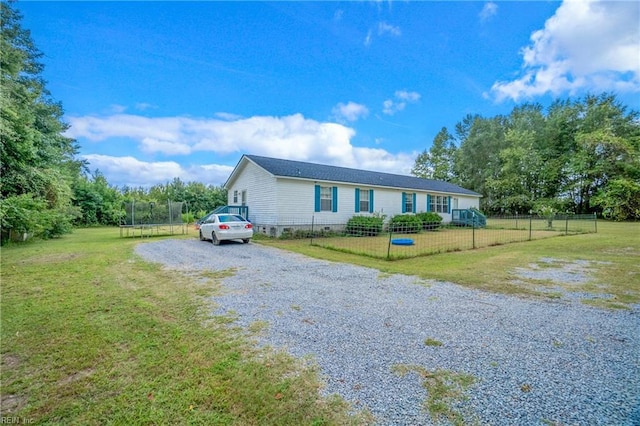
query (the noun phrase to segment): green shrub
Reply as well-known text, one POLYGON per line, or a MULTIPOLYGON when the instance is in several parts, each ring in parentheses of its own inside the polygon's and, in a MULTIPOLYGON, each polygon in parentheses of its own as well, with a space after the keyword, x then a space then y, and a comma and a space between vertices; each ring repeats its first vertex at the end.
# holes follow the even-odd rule
POLYGON ((49 208, 45 200, 34 197, 33 194, 23 194, 16 196, 10 196, 0 201, 0 226, 2 230, 2 241, 9 239, 10 235, 21 235, 25 234, 29 237, 35 237, 44 239, 55 238, 72 231, 72 220, 80 215, 78 207, 64 206, 49 208))
POLYGON ((389 224, 389 228, 391 232, 398 233, 418 233, 422 228, 423 224, 421 220, 417 215, 409 214, 399 215, 393 216, 389 224))
POLYGON ((285 240, 306 239, 313 238, 328 237, 332 237, 338 235, 338 233, 332 230, 320 229, 313 230, 309 229, 297 229, 285 228, 281 234, 279 238, 285 240))
POLYGON ((367 216, 354 216, 346 223, 346 234, 353 236, 376 236, 383 231, 383 217, 367 216))
POLYGON ((418 217, 422 222, 422 230, 434 230, 439 228, 443 219, 440 215, 434 212, 422 212, 424 213, 419 213, 414 216, 418 217))

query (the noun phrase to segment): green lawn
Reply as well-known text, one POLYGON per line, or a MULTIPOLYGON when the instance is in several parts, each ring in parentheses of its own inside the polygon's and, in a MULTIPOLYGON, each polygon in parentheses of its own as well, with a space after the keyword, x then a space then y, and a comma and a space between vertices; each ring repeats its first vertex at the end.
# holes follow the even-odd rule
MULTIPOLYGON (((280 353, 256 349, 250 339, 233 329, 229 318, 211 318, 207 296, 215 294, 220 278, 234 271, 190 275, 166 270, 157 265, 146 263, 132 253, 141 238, 120 238, 118 228, 78 229, 71 235, 57 240, 2 247, 1 349, 2 417, 17 416, 38 424, 106 424, 299 425, 364 424, 369 416, 349 414, 347 405, 337 398, 319 398, 320 381, 313 366, 306 366, 280 353)), ((179 238, 197 238, 192 232, 179 238)))
POLYGON ((488 218, 486 228, 452 227, 443 227, 435 231, 406 234, 393 234, 383 233, 374 237, 363 237, 341 236, 314 238, 313 244, 338 251, 385 259, 403 259, 418 256, 486 247, 547 238, 571 234, 596 232, 596 223, 591 217, 587 220, 554 220, 550 228, 547 220, 510 217, 501 219, 488 218), (413 245, 395 245, 390 243, 394 239, 413 239, 413 245))
MULTIPOLYGON (((605 307, 622 308, 640 302, 640 223, 617 223, 598 221, 598 233, 565 236, 553 231, 554 237, 501 245, 490 245, 474 250, 454 251, 428 256, 422 256, 390 261, 310 245, 309 240, 261 240, 266 244, 328 260, 351 263, 376 268, 385 273, 399 273, 413 275, 426 279, 449 281, 473 288, 502 293, 551 297, 555 295, 540 290, 541 287, 559 286, 569 291, 611 295, 608 299, 585 300, 585 302, 605 307), (559 264, 580 261, 590 261, 591 280, 582 284, 568 283, 554 283, 517 277, 516 268, 525 268, 549 258, 556 259, 559 264)), ((414 235, 412 238, 456 240, 439 231, 414 235)), ((335 244, 354 244, 347 251, 354 249, 360 238, 335 238, 335 244)), ((375 245, 379 253, 386 253, 388 237, 376 237, 381 240, 375 245)), ((400 250, 417 250, 417 244, 406 248, 393 246, 392 256, 400 250)), ((512 230, 501 230, 507 237, 512 230)), ((447 241, 438 242, 441 248, 447 241)), ((541 230, 533 230, 539 233, 550 232, 541 230)))
MULTIPOLYGON (((234 272, 184 274, 144 262, 133 254, 134 245, 149 239, 120 238, 118 229, 78 229, 74 234, 56 240, 3 247, 1 263, 2 292, 1 296, 2 416, 18 416, 36 423, 59 424, 150 424, 255 425, 298 424, 302 425, 363 424, 371 421, 366 413, 351 414, 343 400, 319 397, 320 381, 314 368, 279 353, 256 349, 252 341, 233 327, 231 318, 211 318, 208 297, 216 293, 221 278, 234 272)), ((559 284, 517 278, 515 268, 525 268, 546 258, 562 263, 590 261, 591 280, 582 284, 560 283, 565 290, 607 294, 613 297, 589 302, 604 308, 624 308, 640 302, 640 223, 598 223, 598 233, 558 237, 392 261, 388 261, 311 246, 308 240, 291 241, 258 239, 262 243, 325 259, 373 267, 384 273, 404 273, 428 279, 451 281, 468 287, 521 296, 551 297, 539 288, 559 284)), ((198 238, 193 234, 173 238, 198 238)))

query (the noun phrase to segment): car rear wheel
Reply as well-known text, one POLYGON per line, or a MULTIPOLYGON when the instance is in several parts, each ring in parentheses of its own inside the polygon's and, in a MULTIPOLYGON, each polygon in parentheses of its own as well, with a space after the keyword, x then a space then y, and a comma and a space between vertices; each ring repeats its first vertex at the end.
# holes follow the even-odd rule
POLYGON ((213 233, 212 231, 212 241, 213 245, 219 246, 220 242, 216 236, 214 231, 213 233))

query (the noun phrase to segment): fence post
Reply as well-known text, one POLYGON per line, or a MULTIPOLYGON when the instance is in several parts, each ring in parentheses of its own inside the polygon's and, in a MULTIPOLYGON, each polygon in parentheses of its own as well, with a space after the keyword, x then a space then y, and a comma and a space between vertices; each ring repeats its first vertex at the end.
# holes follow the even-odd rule
POLYGON ((391 243, 393 231, 393 229, 390 222, 389 227, 389 236, 388 245, 387 256, 387 260, 389 260, 390 256, 391 243))
POLYGON ((475 231, 476 227, 475 226, 476 216, 475 212, 472 212, 472 245, 474 250, 476 248, 475 239, 475 231))
POLYGON ((568 235, 568 225, 569 217, 568 212, 565 216, 565 235, 568 235))
POLYGON ((532 213, 530 210, 529 221, 529 241, 531 241, 532 237, 532 213))
POLYGON ((167 203, 169 220, 170 228, 170 234, 173 235, 173 228, 172 217, 173 213, 172 208, 172 204, 171 200, 168 200, 167 203))
POLYGON ((312 215, 311 233, 310 241, 310 245, 313 245, 314 231, 314 225, 315 215, 312 215))
POLYGON ((594 221, 595 233, 597 233, 597 215, 594 211, 594 221))
POLYGON ((518 228, 518 213, 516 210, 515 214, 516 224, 516 231, 518 228))

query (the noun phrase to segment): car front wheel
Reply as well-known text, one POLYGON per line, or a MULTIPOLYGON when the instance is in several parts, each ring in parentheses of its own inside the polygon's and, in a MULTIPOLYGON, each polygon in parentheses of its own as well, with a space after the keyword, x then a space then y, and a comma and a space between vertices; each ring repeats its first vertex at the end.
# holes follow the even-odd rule
POLYGON ((199 237, 200 241, 204 241, 205 239, 202 233, 202 231, 199 231, 199 237))
POLYGON ((212 241, 213 245, 219 246, 220 242, 216 236, 214 231, 213 233, 212 231, 212 241))

